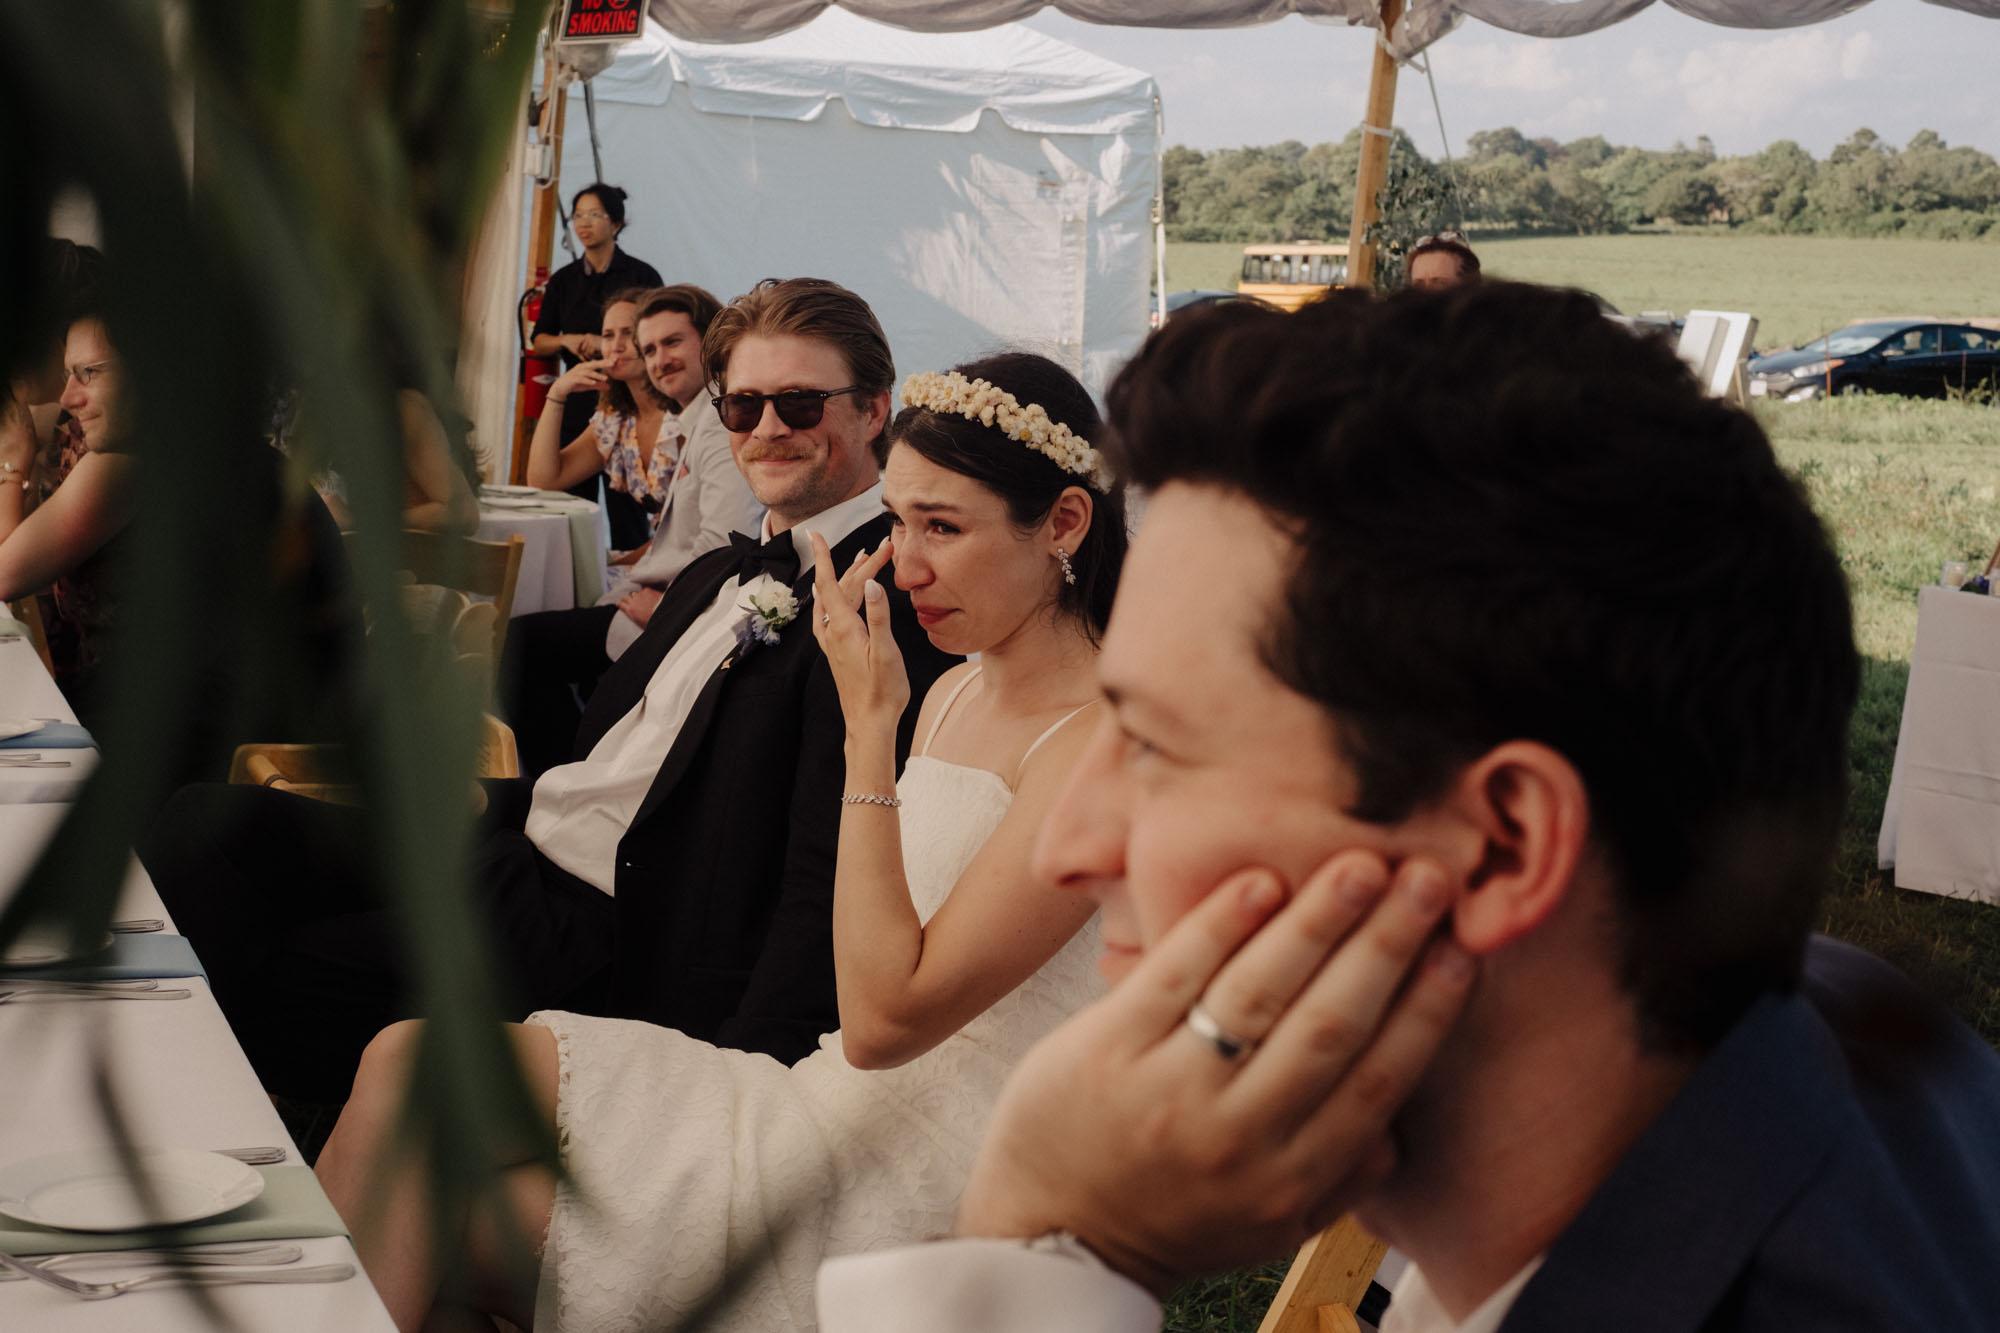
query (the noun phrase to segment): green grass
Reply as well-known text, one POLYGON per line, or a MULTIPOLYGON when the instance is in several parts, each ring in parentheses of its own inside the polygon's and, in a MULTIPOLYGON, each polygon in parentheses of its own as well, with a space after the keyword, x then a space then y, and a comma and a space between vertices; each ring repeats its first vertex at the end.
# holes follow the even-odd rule
MULTIPOLYGON (((1476 241, 1485 271, 1499 277, 1589 288, 1625 311, 1706 309, 1745 310, 1759 317, 1758 347, 1791 346, 1851 321, 1873 315, 1932 314, 1944 317, 2000 317, 2000 246, 1986 242, 1751 236, 1692 229, 1677 232, 1584 237, 1537 237, 1476 241)), ((1230 243, 1169 243, 1167 259, 1168 288, 1234 288, 1243 246, 1230 243)))
POLYGON ((1848 575, 1865 674, 1851 733, 1853 798, 1821 927, 1884 956, 1914 975, 1996 1045, 2000 1045, 2000 908, 1896 890, 1875 867, 1875 848, 1900 719, 1916 622, 1916 590, 1937 578, 1941 561, 1959 557, 1983 566, 2000 534, 2000 408, 1865 396, 1811 404, 1765 406, 1759 411, 1784 463, 1804 480, 1816 510, 1832 531, 1848 575))
MULTIPOLYGON (((1851 733, 1852 798, 1820 926, 1893 961, 1948 1003, 1990 1041, 2000 1046, 2000 908, 1895 889, 1875 867, 1875 848, 1891 768, 1915 630, 1917 588, 1936 579, 1941 561, 1955 557, 1985 563, 2000 532, 2000 408, 1862 396, 1818 403, 1761 405, 1758 412, 1785 466, 1803 480, 1816 510, 1835 538, 1850 584, 1865 675, 1851 733)), ((1282 1263, 1189 1285, 1168 1306, 1167 1328, 1175 1333, 1252 1333, 1285 1269, 1282 1263)))

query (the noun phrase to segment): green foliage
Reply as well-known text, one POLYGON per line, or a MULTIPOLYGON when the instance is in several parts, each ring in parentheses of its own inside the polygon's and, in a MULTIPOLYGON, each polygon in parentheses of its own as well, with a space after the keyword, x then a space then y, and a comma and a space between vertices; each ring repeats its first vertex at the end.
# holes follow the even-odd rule
POLYGON ((360 6, 349 0, 189 0, 175 7, 122 0, 91 7, 88 23, 64 6, 14 6, 0 54, 0 175, 8 184, 0 289, 11 293, 5 350, 10 374, 49 322, 35 274, 53 199, 68 188, 94 203, 107 259, 107 322, 120 354, 121 416, 138 424, 125 444, 142 463, 147 493, 120 602, 124 653, 107 662, 101 765, 0 925, 4 937, 35 919, 65 919, 80 939, 102 934, 131 845, 184 772, 192 723, 235 706, 204 687, 205 641, 257 643, 287 611, 256 596, 273 558, 275 533, 245 513, 235 452, 264 434, 272 385, 295 386, 302 409, 293 472, 340 471, 359 531, 349 548, 360 593, 376 609, 363 660, 357 766, 374 832, 368 849, 403 921, 433 1026, 413 1119, 448 1200, 488 1183, 495 1160, 553 1159, 493 1016, 493 988, 466 888, 479 697, 421 669, 422 649, 395 608, 403 465, 394 401, 399 379, 450 405, 461 272, 516 124, 546 0, 514 5, 431 0, 360 6))
MULTIPOLYGON (((1459 168, 1464 197, 1450 213, 1454 219, 1497 229, 1598 234, 1662 222, 1693 226, 1722 219, 1760 231, 1870 236, 1904 233, 1942 239, 1975 238, 2000 228, 2000 162, 1975 148, 1949 146, 1934 131, 1921 131, 1901 150, 1862 128, 1819 162, 1793 141, 1781 140, 1754 154, 1720 158, 1707 138, 1665 150, 1614 146, 1598 135, 1563 144, 1505 127, 1472 134, 1459 168)), ((1359 131, 1337 144, 1287 144, 1204 153, 1178 146, 1166 154, 1165 187, 1168 225, 1177 240, 1341 239, 1347 234, 1359 131)), ((1394 152, 1409 180, 1442 171, 1397 130, 1394 152)))

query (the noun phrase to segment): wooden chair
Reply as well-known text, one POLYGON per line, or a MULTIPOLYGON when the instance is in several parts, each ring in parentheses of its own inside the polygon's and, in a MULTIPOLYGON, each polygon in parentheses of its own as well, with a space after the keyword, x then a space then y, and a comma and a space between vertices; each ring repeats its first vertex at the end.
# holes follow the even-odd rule
POLYGON ((1356 1313, 1388 1248, 1349 1217, 1342 1218, 1302 1245, 1259 1327, 1259 1333, 1358 1333, 1360 1326, 1356 1313))
POLYGON ((504 542, 491 542, 408 528, 401 534, 401 563, 416 585, 447 588, 464 595, 445 628, 462 653, 487 649, 492 660, 497 661, 513 606, 525 542, 517 533, 504 542), (473 603, 473 597, 490 600, 473 603))
MULTIPOLYGON (((413 585, 403 590, 412 621, 442 637, 467 680, 486 692, 503 645, 525 545, 519 534, 502 544, 412 529, 401 534, 401 562, 413 585), (414 596, 425 588, 437 595, 414 596)), ((232 759, 229 782, 262 786, 340 804, 354 804, 359 796, 343 746, 255 742, 237 747, 232 759)), ((512 778, 521 775, 513 731, 492 714, 485 714, 475 777, 512 778)))
MULTIPOLYGON (((233 784, 261 786, 338 804, 356 804, 360 794, 345 763, 344 747, 308 744, 255 743, 239 746, 233 755, 229 780, 233 784)), ((484 714, 475 777, 498 779, 521 776, 515 739, 511 729, 492 714, 484 714)))

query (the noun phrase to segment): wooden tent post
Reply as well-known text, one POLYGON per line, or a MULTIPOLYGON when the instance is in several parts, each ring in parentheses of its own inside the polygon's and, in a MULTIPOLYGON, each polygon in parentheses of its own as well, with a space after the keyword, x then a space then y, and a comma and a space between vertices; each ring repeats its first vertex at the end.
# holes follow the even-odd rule
POLYGON ((1376 253, 1366 236, 1379 217, 1379 196, 1386 182, 1399 65, 1386 47, 1387 38, 1405 10, 1404 0, 1382 0, 1380 33, 1374 54, 1365 115, 1350 236, 1346 286, 1367 288, 1375 285, 1376 253))
MULTIPOLYGON (((539 284, 552 267, 556 221, 560 200, 560 169, 568 85, 558 82, 559 68, 552 44, 544 66, 542 84, 545 102, 540 119, 541 143, 550 146, 550 170, 546 183, 535 189, 523 290, 539 284)), ((517 417, 509 480, 515 485, 524 484, 530 444, 536 422, 527 418, 525 394, 517 395, 517 417)))

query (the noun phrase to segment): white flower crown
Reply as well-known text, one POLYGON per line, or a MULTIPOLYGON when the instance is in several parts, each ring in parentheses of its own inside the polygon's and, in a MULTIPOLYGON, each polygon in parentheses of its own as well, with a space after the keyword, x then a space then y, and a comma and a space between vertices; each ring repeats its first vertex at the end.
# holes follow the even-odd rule
POLYGON ((1041 404, 1022 405, 1013 395, 983 379, 968 379, 957 371, 913 374, 902 386, 902 404, 940 413, 953 413, 1000 430, 1004 435, 1043 454, 1065 471, 1077 475, 1099 493, 1109 493, 1113 477, 1099 451, 1063 424, 1052 420, 1041 404))

